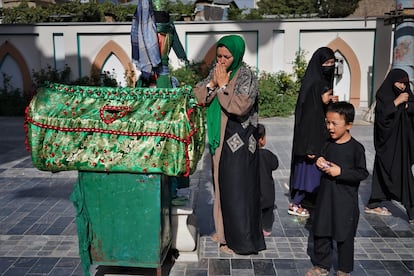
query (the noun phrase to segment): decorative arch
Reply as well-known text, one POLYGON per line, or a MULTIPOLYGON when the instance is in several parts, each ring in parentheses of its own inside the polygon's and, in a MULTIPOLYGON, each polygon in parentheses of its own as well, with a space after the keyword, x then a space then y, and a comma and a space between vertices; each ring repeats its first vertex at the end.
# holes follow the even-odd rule
MULTIPOLYGON (((101 70, 105 62, 110 55, 113 54, 117 57, 123 66, 124 70, 129 73, 134 71, 133 66, 128 55, 125 52, 122 47, 120 47, 117 43, 111 40, 106 43, 98 53, 95 58, 92 64, 90 74, 92 80, 99 81, 101 70)), ((137 76, 133 75, 133 82, 135 84, 137 76)))
POLYGON ((10 42, 6 40, 0 47, 0 61, 1 61, 8 55, 10 55, 16 62, 22 75, 23 85, 23 93, 27 95, 31 93, 32 87, 32 81, 29 69, 25 60, 18 49, 10 42))
POLYGON ((328 44, 327 47, 331 48, 334 52, 339 51, 346 60, 350 70, 350 101, 354 106, 358 107, 360 103, 361 87, 361 70, 359 62, 357 57, 355 53, 349 45, 341 38, 337 37, 337 38, 328 44))

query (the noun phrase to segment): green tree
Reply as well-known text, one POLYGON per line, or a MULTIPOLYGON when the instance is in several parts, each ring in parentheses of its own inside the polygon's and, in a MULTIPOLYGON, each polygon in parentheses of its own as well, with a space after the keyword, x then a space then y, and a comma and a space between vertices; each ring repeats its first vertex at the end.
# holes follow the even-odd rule
POLYGON ((259 13, 258 9, 251 9, 249 13, 247 13, 244 17, 244 19, 249 20, 254 20, 261 19, 263 18, 261 14, 259 13))
MULTIPOLYGON (((74 22, 101 22, 105 20, 105 13, 111 13, 117 22, 127 22, 131 20, 137 5, 115 5, 108 0, 103 3, 96 2, 82 3, 75 1, 70 1, 63 4, 33 7, 29 7, 27 0, 24 0, 19 6, 12 8, 7 8, 0 10, 3 17, 3 23, 19 24, 26 24, 46 22, 61 22, 65 21, 74 22)), ((263 18, 263 15, 276 15, 280 17, 308 17, 318 15, 321 17, 345 17, 354 12, 358 5, 359 0, 270 0, 260 0, 257 4, 259 9, 252 9, 248 12, 244 9, 237 9, 233 6, 230 7, 228 18, 231 20, 255 20, 263 18)), ((183 15, 193 15, 194 11, 194 1, 187 2, 186 4, 181 0, 174 1, 166 1, 163 8, 171 14, 172 20, 181 20, 183 15)))
POLYGON ((166 12, 167 10, 170 14, 173 20, 180 20, 183 15, 193 15, 194 11, 194 3, 190 2, 186 4, 184 4, 181 0, 178 0, 174 1, 167 1, 166 8, 166 12))
POLYGON ((257 1, 258 10, 259 14, 263 15, 266 14, 278 15, 287 14, 288 12, 288 8, 285 4, 284 1, 262 0, 258 2, 257 1))
POLYGON ((250 9, 249 13, 248 11, 247 13, 247 9, 238 9, 232 6, 231 6, 228 13, 228 19, 231 20, 254 20, 261 19, 263 18, 261 14, 259 13, 257 9, 250 9))
POLYGON ((321 17, 336 18, 340 18, 345 17, 351 14, 358 8, 358 4, 360 0, 319 0, 319 16, 321 17))
POLYGON ((228 11, 228 19, 231 20, 242 20, 244 19, 243 12, 246 10, 244 9, 238 9, 233 7, 229 7, 231 8, 228 11))
POLYGON ((22 2, 18 7, 12 8, 3 9, 3 23, 30 23, 45 22, 47 19, 48 14, 43 11, 38 9, 34 7, 29 7, 28 3, 26 2, 22 2))
POLYGON ((259 15, 277 15, 281 17, 306 17, 318 15, 321 17, 327 17, 338 18, 345 17, 353 13, 358 6, 359 0, 283 0, 279 1, 269 0, 261 0, 257 3, 259 15))
POLYGON ((262 15, 277 15, 285 17, 300 17, 304 16, 308 17, 310 15, 317 13, 317 8, 315 0, 285 0, 281 1, 267 0, 260 0, 257 4, 258 8, 258 12, 262 15))
MULTIPOLYGON (((105 21, 105 14, 109 13, 114 16, 116 21, 121 22, 128 22, 132 20, 132 17, 136 9, 136 5, 116 5, 107 0, 103 3, 95 2, 81 3, 77 1, 71 1, 61 4, 44 6, 30 7, 29 6, 26 0, 16 7, 2 9, 1 13, 3 16, 3 23, 15 24, 18 23, 24 24, 48 22, 101 22, 105 21)), ((188 4, 184 4, 181 0, 166 2, 164 8, 171 14, 172 20, 179 20, 182 15, 192 15, 194 11, 194 4, 190 2, 188 4)))

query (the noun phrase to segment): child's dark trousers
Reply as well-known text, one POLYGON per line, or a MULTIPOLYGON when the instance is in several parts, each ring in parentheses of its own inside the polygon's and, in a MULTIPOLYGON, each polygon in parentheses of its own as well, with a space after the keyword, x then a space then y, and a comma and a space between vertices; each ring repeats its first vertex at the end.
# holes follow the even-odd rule
MULTIPOLYGON (((314 264, 319 267, 326 269, 329 271, 332 265, 333 256, 333 244, 334 240, 330 237, 320 237, 314 236, 314 264)), ((338 270, 344 272, 349 273, 353 271, 354 259, 354 235, 350 235, 345 241, 337 242, 338 258, 338 270)))

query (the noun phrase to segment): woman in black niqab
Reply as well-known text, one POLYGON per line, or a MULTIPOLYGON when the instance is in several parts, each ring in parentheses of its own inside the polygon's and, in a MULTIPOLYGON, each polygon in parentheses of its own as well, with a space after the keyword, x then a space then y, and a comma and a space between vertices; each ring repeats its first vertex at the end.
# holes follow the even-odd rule
POLYGON ((332 98, 333 78, 334 80, 335 58, 334 53, 329 47, 321 47, 315 51, 308 65, 302 81, 295 110, 295 120, 292 153, 292 161, 290 179, 290 189, 292 202, 289 206, 288 213, 293 215, 302 216, 309 216, 309 212, 300 206, 306 194, 315 192, 319 185, 320 177, 320 173, 314 164, 315 156, 318 156, 323 145, 329 137, 325 122, 325 109, 326 105, 332 98))
POLYGON ((376 100, 374 130, 374 145, 376 152, 373 171, 371 195, 365 210, 366 213, 381 215, 392 215, 385 207, 381 206, 383 201, 393 199, 402 203, 406 210, 410 223, 414 224, 414 180, 412 168, 414 161, 414 96, 410 89, 408 74, 403 69, 392 69, 376 93, 376 100))

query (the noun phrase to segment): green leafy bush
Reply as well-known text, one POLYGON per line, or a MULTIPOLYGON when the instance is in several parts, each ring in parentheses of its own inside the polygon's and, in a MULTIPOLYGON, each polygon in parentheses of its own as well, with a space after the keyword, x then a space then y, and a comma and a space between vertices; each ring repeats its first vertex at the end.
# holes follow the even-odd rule
POLYGON ((70 79, 71 69, 66 64, 63 70, 58 70, 49 65, 48 64, 46 68, 42 68, 38 71, 32 70, 32 77, 33 83, 36 88, 43 85, 46 81, 59 83, 68 84, 70 83, 70 79))
POLYGON ((81 3, 77 1, 70 1, 62 4, 42 6, 30 7, 29 6, 27 1, 22 1, 20 5, 16 7, 1 9, 2 23, 13 24, 31 23, 52 22, 105 22, 105 14, 110 14, 119 22, 130 22, 137 6, 132 4, 126 5, 116 5, 108 1, 101 3, 95 2, 81 3))
POLYGON ((260 117, 289 116, 293 114, 297 99, 297 94, 300 88, 301 82, 306 70, 307 64, 303 50, 298 50, 293 63, 293 74, 288 74, 283 71, 273 74, 262 72, 259 77, 259 89, 260 93, 259 98, 259 113, 260 117))
POLYGON ((18 90, 14 90, 10 92, 6 93, 2 90, 0 90, 0 116, 23 116, 25 111, 26 106, 27 106, 30 101, 30 97, 26 95, 22 95, 20 91, 18 90))
MULTIPOLYGON (((273 73, 261 72, 258 77, 259 87, 259 113, 260 117, 288 116, 292 115, 296 104, 297 96, 300 86, 300 82, 306 69, 306 62, 302 51, 297 51, 293 66, 294 74, 288 74, 282 71, 278 73, 273 73)), ((204 64, 196 63, 195 64, 191 64, 187 67, 181 67, 177 69, 170 69, 170 73, 178 79, 181 85, 185 84, 193 86, 207 75, 209 67, 204 64)))
POLYGON ((291 75, 284 72, 281 72, 274 74, 263 72, 259 75, 259 113, 260 117, 288 116, 291 115, 295 107, 297 95, 298 85, 291 75))
POLYGON ((185 85, 189 85, 193 87, 200 81, 205 77, 207 76, 208 72, 206 68, 205 63, 190 63, 189 65, 181 67, 176 69, 172 68, 170 68, 170 75, 174 77, 178 80, 180 86, 185 85))
POLYGON ((46 82, 52 82, 65 84, 72 85, 96 85, 96 83, 101 83, 101 85, 111 87, 116 87, 118 84, 115 76, 115 72, 105 71, 99 76, 97 76, 101 79, 93 79, 89 77, 85 76, 75 80, 71 80, 71 68, 66 65, 62 70, 53 69, 51 65, 47 65, 47 67, 43 68, 38 71, 32 70, 32 76, 33 82, 35 89, 41 86, 46 82))
MULTIPOLYGON (((95 82, 90 78, 86 76, 73 81, 70 79, 71 69, 66 65, 63 70, 57 70, 48 65, 48 66, 37 71, 32 70, 33 91, 20 91, 19 89, 12 87, 11 82, 10 84, 11 77, 4 73, 3 73, 3 83, 0 89, 0 116, 23 116, 26 108, 35 92, 38 87, 42 86, 47 82, 53 82, 72 85, 94 85, 95 82)), ((114 87, 117 86, 117 81, 112 73, 106 70, 101 76, 100 82, 105 86, 110 86, 114 87)))
POLYGON ((25 108, 28 104, 30 100, 30 96, 21 92, 19 89, 15 88, 11 85, 11 77, 4 73, 2 73, 3 79, 3 85, 0 91, 0 116, 23 116, 24 114, 25 108))

